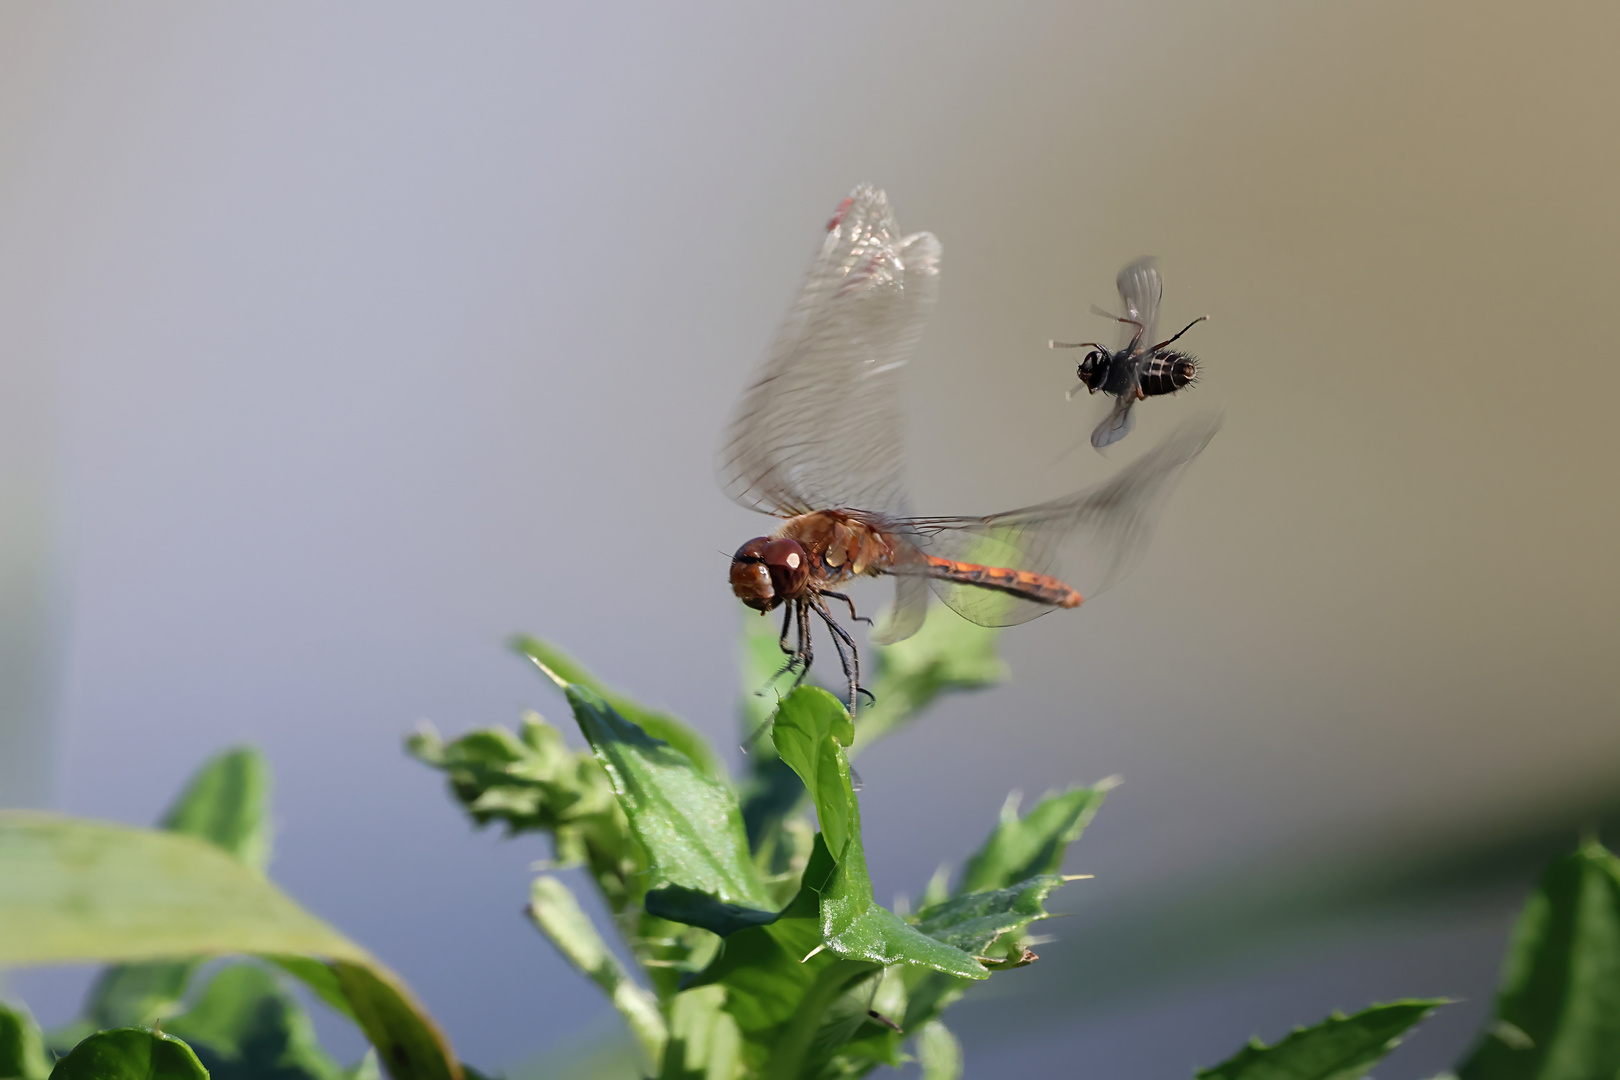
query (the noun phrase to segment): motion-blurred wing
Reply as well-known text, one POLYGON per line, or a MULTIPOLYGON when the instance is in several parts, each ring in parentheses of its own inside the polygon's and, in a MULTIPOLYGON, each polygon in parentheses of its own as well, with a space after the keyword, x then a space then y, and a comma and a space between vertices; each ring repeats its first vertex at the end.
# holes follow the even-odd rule
POLYGON ((1090 440, 1094 448, 1101 450, 1124 438, 1134 426, 1134 414, 1133 409, 1136 399, 1134 391, 1114 398, 1109 412, 1093 431, 1090 440))
POLYGON ((903 434, 898 372, 917 343, 936 297, 941 246, 928 232, 901 237, 884 193, 864 184, 840 205, 801 290, 755 378, 738 403, 720 459, 720 479, 727 493, 742 505, 784 517, 837 506, 886 513, 903 512, 903 434))
MULTIPOLYGON (((1219 415, 1206 415, 1186 421, 1158 445, 1101 484, 1057 500, 983 518, 912 519, 906 523, 914 541, 928 553, 942 558, 1059 577, 1088 598, 1122 578, 1146 548, 1158 513, 1185 467, 1201 452, 1221 426, 1219 415)), ((1000 591, 936 578, 930 582, 941 599, 960 615, 981 625, 1002 626, 1024 622, 1053 609, 1049 605, 1000 591)))
MULTIPOLYGON (((1121 299, 1124 315, 1142 325, 1142 342, 1145 347, 1157 340, 1154 336, 1162 292, 1162 282, 1153 257, 1142 257, 1125 266, 1119 273, 1116 283, 1121 299)), ((1136 327, 1127 323, 1121 323, 1120 349, 1128 349, 1138 332, 1136 327)))

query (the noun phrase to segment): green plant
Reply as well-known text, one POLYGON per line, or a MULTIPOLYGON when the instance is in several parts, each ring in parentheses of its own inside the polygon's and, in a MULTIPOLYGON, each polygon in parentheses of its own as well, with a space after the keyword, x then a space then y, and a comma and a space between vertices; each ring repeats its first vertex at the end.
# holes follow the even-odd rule
MULTIPOLYGON (((855 725, 836 698, 809 686, 777 699, 757 694, 779 662, 774 633, 754 631, 745 638, 741 729, 755 739, 744 780, 733 784, 718 754, 679 720, 610 691, 562 653, 533 638, 516 643, 565 696, 587 748, 571 750, 559 729, 528 713, 517 732, 492 727, 446 741, 427 728, 409 738, 410 752, 443 773, 472 821, 551 837, 554 867, 580 866, 609 916, 606 933, 554 872, 541 872, 530 890, 528 917, 615 1004, 635 1045, 631 1077, 855 1077, 914 1056, 927 1080, 963 1075, 962 1050, 941 1019, 950 1005, 985 979, 1012 979, 1035 958, 1026 932, 1059 886, 1064 855, 1102 803, 1108 782, 1048 794, 1023 815, 1011 799, 990 834, 966 860, 954 886, 942 872, 897 911, 874 901, 850 756, 910 723, 941 694, 983 687, 1005 676, 992 633, 947 616, 876 656, 875 704, 855 725)), ((79 1022, 43 1033, 24 1008, 0 1006, 0 1078, 224 1078, 294 1080, 472 1077, 397 977, 348 939, 305 912, 266 880, 268 769, 253 750, 230 750, 203 766, 157 830, 28 813, 0 812, 0 966, 94 960, 112 963, 94 984, 79 1022), (317 1044, 294 983, 353 1020, 375 1047, 365 1060, 343 1068, 317 1044)), ((1569 1080, 1620 1075, 1620 861, 1592 841, 1552 864, 1520 917, 1493 1021, 1458 1069, 1460 1080, 1569 1080)), ((1205 1080, 1354 1080, 1443 1001, 1413 999, 1330 1018, 1267 1047, 1255 1042, 1199 1076, 1205 1080)))

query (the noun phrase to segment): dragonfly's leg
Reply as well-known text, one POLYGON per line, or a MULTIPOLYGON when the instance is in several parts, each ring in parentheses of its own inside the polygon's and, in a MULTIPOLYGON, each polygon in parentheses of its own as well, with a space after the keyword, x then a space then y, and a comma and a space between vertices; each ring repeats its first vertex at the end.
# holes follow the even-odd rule
POLYGON ((793 602, 798 618, 798 648, 795 658, 801 666, 792 688, 796 689, 803 683, 807 676, 813 661, 813 650, 810 629, 808 604, 801 600, 793 602))
POLYGON ((779 638, 779 648, 785 654, 792 654, 796 651, 789 648, 788 639, 793 616, 793 604, 785 606, 782 628, 779 638))
POLYGON ((843 601, 848 604, 852 620, 872 625, 874 621, 870 618, 859 616, 856 612, 852 599, 845 594, 824 590, 819 594, 823 597, 829 597, 843 601))
MULTIPOLYGON (((803 661, 802 646, 797 648, 789 647, 788 640, 790 629, 794 624, 796 605, 792 601, 784 607, 784 620, 779 642, 779 649, 790 657, 788 661, 772 675, 765 685, 766 690, 784 675, 797 669, 803 661)), ((801 632, 801 642, 803 637, 801 632)))
POLYGON ((835 647, 838 653, 849 688, 850 711, 852 715, 858 710, 858 694, 865 693, 871 698, 870 692, 860 685, 859 652, 855 642, 848 632, 833 619, 824 603, 818 595, 815 599, 817 612, 833 634, 835 647), (845 654, 845 646, 850 650, 845 654))
MULTIPOLYGON (((773 674, 757 693, 764 696, 782 676, 803 664, 807 669, 808 657, 804 652, 802 644, 797 648, 790 647, 787 640, 791 628, 794 624, 794 615, 798 605, 791 602, 785 607, 783 626, 779 641, 780 650, 789 656, 787 663, 773 674)), ((764 732, 771 727, 774 717, 762 722, 740 746, 743 753, 748 754, 764 732)), ((800 642, 805 641, 803 619, 800 619, 800 642)), ((794 687, 805 678, 802 672, 794 687)))

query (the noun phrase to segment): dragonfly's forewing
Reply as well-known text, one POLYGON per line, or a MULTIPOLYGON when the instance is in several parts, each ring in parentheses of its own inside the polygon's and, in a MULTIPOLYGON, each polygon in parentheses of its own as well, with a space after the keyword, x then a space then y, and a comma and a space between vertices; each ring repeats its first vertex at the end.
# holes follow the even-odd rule
POLYGON ((941 247, 930 233, 902 237, 883 191, 862 185, 840 206, 795 302, 734 415, 720 461, 720 478, 728 494, 745 506, 783 517, 837 506, 883 513, 904 512, 903 431, 898 372, 917 343, 936 296, 941 247))
MULTIPOLYGON (((1185 467, 1201 452, 1220 427, 1221 417, 1211 414, 1187 420, 1163 441, 1101 484, 1060 499, 983 518, 911 519, 905 523, 919 546, 936 557, 1050 575, 1065 580, 1087 598, 1121 578, 1145 550, 1159 511, 1185 467)), ((1052 609, 1049 605, 977 586, 933 578, 933 590, 957 613, 980 625, 1005 626, 1027 621, 1052 609)))

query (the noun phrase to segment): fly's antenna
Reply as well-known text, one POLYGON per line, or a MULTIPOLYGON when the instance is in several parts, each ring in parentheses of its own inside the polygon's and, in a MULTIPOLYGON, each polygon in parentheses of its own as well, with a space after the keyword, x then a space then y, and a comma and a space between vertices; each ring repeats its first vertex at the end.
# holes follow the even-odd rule
POLYGON ((1194 326, 1204 321, 1209 320, 1210 315, 1202 315, 1195 319, 1174 336, 1152 347, 1152 351, 1157 351, 1171 344, 1177 340, 1194 326))

